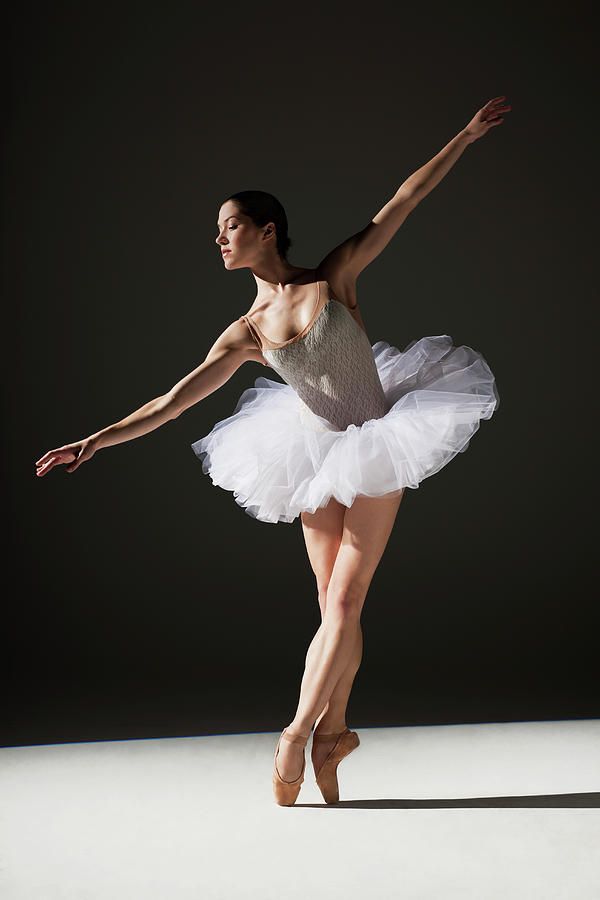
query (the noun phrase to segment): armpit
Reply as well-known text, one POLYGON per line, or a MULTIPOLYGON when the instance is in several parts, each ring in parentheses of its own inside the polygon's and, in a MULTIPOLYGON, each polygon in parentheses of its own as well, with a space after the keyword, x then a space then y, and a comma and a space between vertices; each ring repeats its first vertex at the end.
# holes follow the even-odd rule
POLYGON ((347 307, 350 311, 358 309, 358 304, 356 298, 356 290, 346 289, 342 286, 338 286, 335 290, 332 286, 330 282, 327 282, 330 296, 347 307))
POLYGON ((248 360, 260 363, 265 366, 270 367, 269 363, 265 359, 261 351, 256 348, 255 349, 248 351, 248 360))

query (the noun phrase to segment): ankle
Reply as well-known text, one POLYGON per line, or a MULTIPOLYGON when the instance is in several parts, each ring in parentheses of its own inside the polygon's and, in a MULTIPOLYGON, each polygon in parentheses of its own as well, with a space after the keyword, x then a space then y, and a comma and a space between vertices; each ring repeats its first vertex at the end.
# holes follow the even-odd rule
POLYGON ((300 736, 305 737, 307 741, 310 737, 311 730, 310 726, 306 726, 304 723, 296 724, 293 722, 286 727, 286 734, 290 734, 292 736, 300 736))
POLYGON ((331 716, 324 716, 315 728, 313 733, 328 734, 339 734, 347 728, 345 721, 345 717, 337 715, 337 717, 331 716))
POLYGON ((329 702, 317 718, 313 724, 314 726, 314 730, 317 730, 320 724, 327 715, 329 710, 329 702))

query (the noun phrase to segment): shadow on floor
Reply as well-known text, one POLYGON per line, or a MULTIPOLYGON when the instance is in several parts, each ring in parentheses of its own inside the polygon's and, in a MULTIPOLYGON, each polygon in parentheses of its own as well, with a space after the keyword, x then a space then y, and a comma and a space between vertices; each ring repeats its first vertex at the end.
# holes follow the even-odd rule
POLYGON ((565 794, 504 797, 447 799, 396 799, 346 800, 333 804, 309 804, 295 803, 296 807, 312 808, 351 809, 435 809, 458 808, 561 808, 600 807, 600 792, 586 792, 565 794))

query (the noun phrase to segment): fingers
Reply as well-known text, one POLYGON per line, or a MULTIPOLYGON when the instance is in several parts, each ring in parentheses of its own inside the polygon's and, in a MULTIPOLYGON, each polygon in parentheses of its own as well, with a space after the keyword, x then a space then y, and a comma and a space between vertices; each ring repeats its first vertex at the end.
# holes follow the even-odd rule
POLYGON ((483 109, 487 112, 494 114, 510 111, 511 107, 508 103, 500 106, 496 105, 500 100, 504 100, 505 96, 488 102, 483 109))
POLYGON ((494 125, 498 124, 504 120, 504 116, 501 114, 497 114, 499 115, 489 116, 485 121, 485 125, 494 125))
POLYGON ((56 465, 62 463, 62 458, 59 454, 54 456, 47 454, 42 458, 47 460, 42 466, 37 469, 36 474, 38 476, 43 476, 49 471, 56 465))
POLYGON ((502 102, 506 100, 505 94, 488 101, 476 114, 467 127, 467 130, 473 140, 483 137, 492 126, 500 124, 504 121, 504 114, 510 111, 512 107, 508 104, 502 102))
POLYGON ((42 464, 48 460, 53 456, 67 450, 67 445, 63 445, 62 447, 56 448, 50 451, 45 454, 36 462, 36 466, 42 464))
POLYGON ((491 101, 489 101, 483 109, 483 124, 489 127, 500 124, 505 119, 503 114, 511 110, 511 106, 509 104, 493 106, 500 101, 505 99, 505 96, 503 96, 491 101))
MULTIPOLYGON (((38 477, 47 474, 54 466, 70 462, 61 455, 59 454, 49 458, 46 463, 37 469, 36 474, 38 477)), ((76 470, 82 462, 90 457, 82 453, 74 464, 71 460, 69 465, 66 465, 66 471, 70 473, 76 470)))
POLYGON ((76 458, 76 449, 81 445, 75 444, 73 445, 63 445, 63 447, 53 449, 42 456, 36 463, 37 468, 36 475, 43 476, 52 469, 55 465, 59 465, 65 463, 70 463, 76 458))

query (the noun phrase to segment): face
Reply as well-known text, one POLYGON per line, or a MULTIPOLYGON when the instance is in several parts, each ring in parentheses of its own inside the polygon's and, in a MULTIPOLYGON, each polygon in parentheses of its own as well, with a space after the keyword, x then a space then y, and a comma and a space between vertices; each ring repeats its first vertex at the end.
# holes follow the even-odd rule
POLYGON ((224 267, 228 270, 236 268, 252 266, 271 249, 275 247, 275 230, 272 222, 259 227, 247 216, 243 214, 235 201, 226 201, 220 208, 217 226, 218 233, 215 239, 221 253, 227 250, 222 257, 224 267), (265 241, 265 233, 269 239, 265 241))

